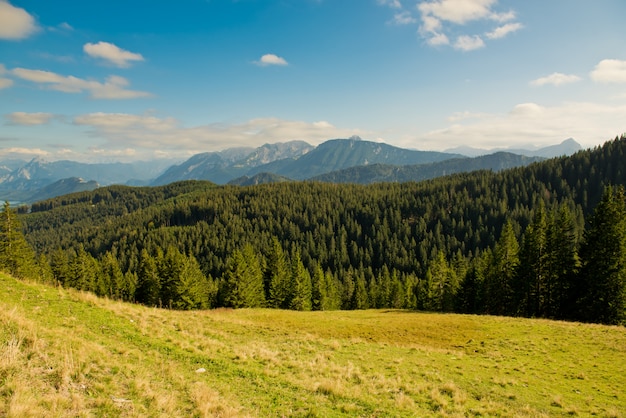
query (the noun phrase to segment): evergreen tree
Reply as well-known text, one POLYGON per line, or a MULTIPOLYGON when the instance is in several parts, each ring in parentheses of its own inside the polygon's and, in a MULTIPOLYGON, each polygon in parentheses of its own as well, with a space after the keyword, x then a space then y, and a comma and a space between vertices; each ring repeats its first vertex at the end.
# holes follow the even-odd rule
POLYGON ((265 303, 263 277, 259 261, 256 253, 251 245, 247 244, 243 250, 235 250, 229 258, 223 284, 224 288, 224 300, 226 305, 234 308, 257 307, 262 307, 265 303))
POLYGON ((626 199, 623 187, 617 187, 607 186, 601 199, 588 223, 588 227, 585 231, 583 244, 581 248, 582 270, 581 274, 582 284, 580 291, 579 318, 583 320, 611 324, 626 323, 626 199))
POLYGON ((318 262, 315 266, 314 273, 311 279, 312 288, 311 297, 312 306, 312 310, 324 310, 325 306, 327 306, 327 297, 328 299, 326 284, 324 275, 324 271, 318 262))
POLYGON ((137 278, 137 289, 135 295, 136 301, 148 306, 159 306, 160 286, 160 280, 157 267, 157 264, 154 258, 150 256, 147 250, 143 249, 141 252, 140 257, 137 278))
POLYGON ((21 224, 16 214, 12 209, 8 201, 6 201, 0 219, 0 268, 15 277, 22 278, 30 277, 34 279, 37 272, 35 265, 35 258, 32 250, 25 240, 22 230, 21 224))
POLYGON ((210 287, 207 279, 202 272, 196 259, 192 256, 186 256, 179 279, 177 290, 178 296, 174 304, 175 309, 207 309, 209 307, 209 293, 210 287))
POLYGON ((304 311, 311 311, 312 288, 310 275, 304 266, 302 262, 299 250, 297 248, 291 257, 291 276, 293 293, 291 299, 290 309, 304 311))
POLYGON ((567 206, 563 205, 556 216, 549 237, 549 257, 550 269, 549 292, 546 298, 547 304, 546 317, 563 319, 572 317, 575 301, 573 291, 573 284, 580 267, 580 262, 578 254, 578 242, 574 218, 567 206))
POLYGON ((486 253, 487 261, 484 276, 484 305, 487 313, 498 315, 503 315, 512 313, 513 298, 514 292, 513 286, 519 264, 520 264, 519 253, 519 244, 515 236, 513 225, 510 221, 507 221, 504 226, 500 237, 492 253, 486 253))
POLYGON ((456 301, 457 311, 463 313, 475 314, 482 313, 483 309, 483 305, 481 300, 483 284, 482 270, 478 265, 473 265, 467 270, 460 287, 456 301))
POLYGON ((352 295, 352 299, 350 303, 350 309, 367 309, 369 306, 367 287, 366 281, 362 271, 357 275, 354 286, 354 290, 352 295))
POLYGON ((265 289, 268 296, 268 303, 269 307, 285 309, 291 307, 291 300, 293 292, 290 267, 281 245, 277 238, 273 237, 265 268, 264 277, 265 289))
POLYGON ((80 246, 74 258, 70 261, 69 268, 68 277, 64 285, 73 288, 86 291, 95 292, 96 287, 95 285, 100 269, 97 260, 90 254, 86 252, 82 246, 80 246))
POLYGON ((341 305, 342 285, 333 273, 327 270, 324 275, 324 285, 326 293, 326 297, 322 306, 322 310, 336 310, 341 309, 341 305))
POLYGON ((450 267, 445 258, 443 251, 439 251, 436 258, 429 266, 426 275, 427 291, 424 309, 432 311, 449 311, 453 310, 455 297, 458 290, 458 281, 454 270, 450 267))

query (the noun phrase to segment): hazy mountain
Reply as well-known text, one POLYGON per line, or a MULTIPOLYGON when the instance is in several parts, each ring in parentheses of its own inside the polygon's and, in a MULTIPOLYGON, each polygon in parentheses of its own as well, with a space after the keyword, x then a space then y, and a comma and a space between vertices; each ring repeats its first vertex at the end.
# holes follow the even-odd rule
POLYGON ((157 160, 153 162, 119 163, 82 163, 71 161, 62 161, 48 162, 38 157, 28 162, 22 164, 10 172, 0 176, 0 200, 13 200, 22 201, 26 199, 31 200, 32 195, 42 189, 60 180, 72 178, 81 178, 88 182, 93 181, 101 185, 124 184, 130 181, 145 182, 155 177, 163 170, 165 165, 169 166, 173 162, 164 160, 157 160))
POLYGON ((246 175, 253 168, 267 165, 282 159, 292 159, 302 156, 314 147, 303 141, 292 141, 287 143, 266 144, 255 149, 231 149, 223 151, 203 153, 195 155, 188 160, 178 165, 174 165, 153 181, 152 185, 161 185, 182 180, 208 180, 222 185, 233 179, 246 175))
MULTIPOLYGON (((403 149, 386 144, 368 141, 364 141, 357 137, 353 137, 349 139, 337 139, 326 141, 311 151, 294 161, 290 161, 274 173, 298 180, 307 179, 321 174, 356 166, 375 164, 390 164, 399 165, 420 164, 446 160, 451 158, 462 157, 462 155, 428 151, 419 151, 403 149)), ((263 171, 270 171, 264 166, 260 166, 256 172, 263 171)), ((255 174, 254 169, 249 174, 255 174)))
POLYGON ((486 149, 474 148, 467 146, 458 147, 446 150, 446 152, 455 152, 466 156, 473 157, 491 154, 498 152, 505 152, 532 157, 537 157, 550 158, 562 156, 568 156, 582 150, 582 146, 572 138, 568 138, 559 144, 536 149, 510 148, 504 148, 486 149))
MULTIPOLYGON (((232 184, 255 184, 293 179, 298 180, 313 179, 321 181, 349 182, 404 181, 431 178, 450 173, 480 169, 496 170, 529 163, 534 160, 523 160, 509 152, 493 157, 486 156, 475 161, 461 155, 480 151, 469 148, 456 149, 462 153, 448 153, 402 149, 387 144, 362 140, 356 136, 348 139, 335 139, 327 141, 315 147, 303 141, 267 144, 257 148, 243 147, 198 154, 181 163, 172 165, 173 161, 161 160, 127 163, 99 163, 95 164, 66 161, 49 162, 37 158, 27 162, 15 160, 0 161, 0 199, 20 202, 36 200, 38 195, 50 197, 55 193, 99 185, 122 184, 138 186, 149 185, 161 185, 184 180, 208 180, 218 184, 225 184, 235 180, 232 184), (45 191, 46 187, 58 181, 73 178, 85 179, 83 183, 62 182, 45 191)), ((532 151, 526 150, 513 150, 518 154, 541 157, 572 154, 582 147, 572 139, 568 139, 560 144, 532 151)))
POLYGON ((241 160, 234 164, 235 167, 255 167, 271 163, 278 160, 296 158, 301 156, 313 150, 315 147, 303 141, 293 141, 285 143, 266 144, 258 148, 241 160))
POLYGON ((359 166, 320 175, 311 178, 311 180, 336 183, 353 183, 366 184, 378 182, 395 182, 420 181, 456 173, 483 170, 499 171, 504 169, 527 165, 545 159, 540 157, 528 157, 510 153, 500 152, 484 156, 472 158, 456 158, 435 163, 399 166, 395 165, 375 164, 367 166, 359 166))
POLYGON ((253 176, 252 177, 244 176, 232 180, 227 184, 231 185, 244 186, 249 186, 263 184, 271 183, 288 182, 293 180, 286 177, 271 173, 260 173, 253 176))
POLYGON ((30 203, 54 197, 78 192, 94 190, 101 186, 95 181, 86 181, 81 178, 73 177, 72 178, 62 179, 46 186, 32 194, 28 199, 24 199, 26 203, 30 203))

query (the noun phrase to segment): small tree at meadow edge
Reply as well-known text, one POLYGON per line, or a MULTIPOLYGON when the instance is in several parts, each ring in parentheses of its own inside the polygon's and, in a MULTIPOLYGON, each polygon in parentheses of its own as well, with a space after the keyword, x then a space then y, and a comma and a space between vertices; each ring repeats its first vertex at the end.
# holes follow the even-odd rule
POLYGON ((610 324, 626 324, 626 199, 623 186, 618 187, 608 186, 605 190, 601 201, 597 206, 588 223, 580 253, 582 264, 582 269, 578 285, 579 307, 579 319, 610 324))
POLYGON ((5 271, 16 277, 22 278, 29 277, 33 278, 36 273, 36 269, 34 253, 26 241, 23 234, 21 224, 16 214, 12 209, 8 201, 4 205, 0 220, 0 269, 5 271))

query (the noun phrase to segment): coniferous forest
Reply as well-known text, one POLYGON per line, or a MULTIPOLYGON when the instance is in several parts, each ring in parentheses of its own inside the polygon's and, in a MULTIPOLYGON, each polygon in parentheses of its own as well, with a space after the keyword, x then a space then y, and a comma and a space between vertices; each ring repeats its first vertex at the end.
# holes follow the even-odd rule
POLYGON ((217 186, 208 182, 188 181, 157 187, 113 186, 34 203, 28 213, 17 214, 6 204, 1 221, 0 266, 17 277, 35 277, 50 283, 90 291, 100 296, 164 308, 187 309, 261 307, 301 310, 392 308, 565 319, 612 324, 626 324, 626 135, 592 149, 502 172, 481 171, 454 175, 423 182, 381 183, 367 186, 310 182, 295 182, 248 186, 217 186))

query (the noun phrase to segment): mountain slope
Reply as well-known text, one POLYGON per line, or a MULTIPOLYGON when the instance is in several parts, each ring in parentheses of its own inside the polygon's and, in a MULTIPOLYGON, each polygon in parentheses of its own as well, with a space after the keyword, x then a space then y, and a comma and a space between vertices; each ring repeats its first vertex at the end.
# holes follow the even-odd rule
POLYGON ((257 172, 268 171, 293 179, 302 180, 326 173, 351 167, 374 164, 393 164, 398 165, 421 164, 462 157, 461 155, 427 151, 417 151, 404 149, 381 143, 366 141, 354 137, 349 139, 338 139, 326 141, 310 152, 295 160, 285 162, 285 164, 273 171, 264 165, 252 171, 248 174, 256 174, 257 172))
POLYGON ((56 182, 64 179, 81 178, 104 185, 119 184, 124 184, 132 180, 140 182, 152 178, 162 171, 164 164, 170 165, 172 162, 164 161, 125 163, 82 163, 71 161, 60 161, 50 162, 40 159, 34 159, 29 162, 18 167, 0 178, 0 200, 7 199, 24 201, 33 199, 40 190, 56 182))
POLYGON ((228 185, 249 186, 263 184, 276 183, 294 181, 286 177, 271 173, 267 173, 263 172, 265 173, 260 173, 253 176, 252 177, 244 176, 234 179, 228 182, 228 185))
POLYGON ((267 144, 255 149, 250 148, 232 149, 219 152, 202 153, 193 156, 185 162, 171 167, 153 181, 152 185, 161 185, 184 180, 208 180, 218 184, 224 184, 231 180, 248 174, 252 168, 266 165, 278 160, 296 158, 310 151, 314 147, 303 141, 293 141, 285 143, 267 144))
POLYGON ((542 320, 427 313, 387 310, 299 312, 261 309, 223 310, 188 312, 150 308, 98 298, 86 293, 16 280, 0 273, 0 368, 3 389, 0 393, 0 415, 9 417, 140 416, 291 416, 385 416, 402 417, 446 415, 455 416, 558 416, 567 415, 619 417, 626 406, 626 376, 617 365, 622 363, 626 337, 623 328, 542 320))
POLYGON ((367 166, 357 166, 312 177, 311 180, 336 183, 350 183, 367 184, 377 182, 392 182, 421 181, 447 175, 478 170, 488 170, 497 171, 527 165, 544 159, 537 157, 528 157, 504 152, 500 152, 484 156, 472 158, 456 158, 436 163, 400 166, 379 164, 374 164, 367 166))
POLYGON ((559 144, 536 149, 510 148, 480 149, 467 146, 458 147, 446 150, 446 152, 453 152, 462 154, 471 157, 475 157, 490 154, 497 152, 507 152, 530 157, 534 157, 551 158, 563 156, 569 156, 583 149, 582 146, 572 138, 568 138, 559 144))

